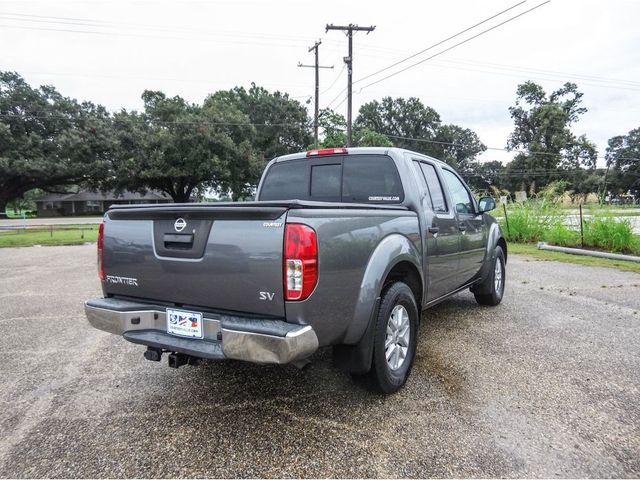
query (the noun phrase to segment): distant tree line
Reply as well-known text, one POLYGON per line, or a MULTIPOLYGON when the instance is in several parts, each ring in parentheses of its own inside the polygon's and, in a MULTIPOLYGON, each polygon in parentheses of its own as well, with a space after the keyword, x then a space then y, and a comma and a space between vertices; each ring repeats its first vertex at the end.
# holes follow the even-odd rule
MULTIPOLYGON (((248 89, 239 87, 211 94, 200 104, 191 103, 178 96, 170 97, 159 91, 144 91, 142 111, 124 110, 112 113, 102 106, 65 97, 52 86, 31 87, 18 73, 0 71, 0 212, 4 212, 7 203, 22 198, 34 188, 56 193, 74 186, 117 191, 143 191, 152 189, 164 192, 177 202, 186 202, 210 189, 236 200, 251 196, 267 161, 276 156, 312 148, 312 123, 305 106, 285 93, 268 91, 254 84, 248 89)), ((439 114, 416 98, 386 98, 363 104, 354 122, 354 142, 356 146, 397 146, 420 152, 442 160, 459 169, 474 189, 537 190, 556 180, 564 180, 575 193, 610 191, 640 193, 640 128, 610 140, 606 153, 607 169, 596 169, 597 148, 584 135, 576 136, 570 129, 587 110, 581 106, 582 96, 575 84, 568 83, 550 95, 531 81, 518 86, 515 105, 509 109, 515 123, 506 147, 515 152, 514 159, 506 165, 496 161, 478 162, 476 157, 487 149, 474 131, 457 125, 443 123, 439 114)), ((345 142, 345 118, 329 109, 321 111, 322 146, 343 146, 345 142)))

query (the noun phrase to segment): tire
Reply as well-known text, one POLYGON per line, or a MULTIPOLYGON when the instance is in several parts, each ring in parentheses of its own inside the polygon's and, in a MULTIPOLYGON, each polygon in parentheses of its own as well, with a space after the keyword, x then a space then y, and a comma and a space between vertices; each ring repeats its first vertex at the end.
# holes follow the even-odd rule
POLYGON ((375 324, 372 365, 368 375, 372 388, 387 394, 395 392, 403 386, 407 379, 414 360, 417 342, 418 310, 412 290, 405 284, 401 282, 395 282, 386 289, 381 300, 375 324))
POLYGON ((496 246, 495 251, 496 254, 491 266, 490 272, 486 279, 478 287, 474 293, 475 298, 478 303, 482 305, 495 306, 499 304, 503 298, 506 279, 506 274, 504 254, 501 246, 496 246))

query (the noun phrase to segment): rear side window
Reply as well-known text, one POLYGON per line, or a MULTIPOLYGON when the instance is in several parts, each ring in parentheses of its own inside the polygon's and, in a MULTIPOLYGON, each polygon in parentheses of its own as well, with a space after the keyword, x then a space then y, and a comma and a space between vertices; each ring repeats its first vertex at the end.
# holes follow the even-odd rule
POLYGON ((415 169, 416 177, 421 185, 425 188, 427 192, 426 199, 430 207, 433 211, 433 205, 430 193, 424 177, 420 163, 417 161, 413 161, 414 169, 415 169))
POLYGON ((290 162, 276 163, 269 169, 268 174, 263 183, 260 195, 260 200, 308 199, 307 184, 307 179, 308 163, 305 161, 292 161, 290 162))
POLYGON ((296 160, 273 164, 267 173, 260 192, 259 200, 282 200, 301 199, 355 203, 398 203, 403 201, 404 195, 400 178, 393 159, 385 155, 347 155, 338 157, 331 157, 324 160, 296 160))
POLYGON ((390 157, 382 155, 359 155, 351 157, 347 156, 344 158, 343 175, 343 187, 342 198, 343 202, 370 203, 397 203, 403 201, 403 192, 400 178, 394 162, 390 157))
POLYGON ((434 210, 437 213, 447 213, 447 207, 443 192, 442 186, 439 179, 434 166, 426 163, 420 163, 420 165, 427 183, 434 210))

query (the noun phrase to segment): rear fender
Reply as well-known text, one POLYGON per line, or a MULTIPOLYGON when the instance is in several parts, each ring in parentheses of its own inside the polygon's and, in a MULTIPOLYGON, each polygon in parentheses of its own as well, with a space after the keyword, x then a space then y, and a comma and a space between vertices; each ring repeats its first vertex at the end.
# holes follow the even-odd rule
MULTIPOLYGON (((353 319, 347 330, 343 341, 344 345, 334 346, 334 359, 339 366, 353 373, 365 373, 370 368, 373 345, 373 326, 375 322, 377 311, 385 280, 392 269, 400 262, 409 262, 415 266, 419 274, 423 286, 424 282, 419 252, 408 238, 399 234, 392 234, 382 240, 371 255, 360 286, 360 292, 357 302, 353 319)), ((421 307, 422 299, 417 299, 418 306, 421 307)))
MULTIPOLYGON (((356 305, 353 319, 344 337, 344 344, 354 344, 360 340, 372 316, 376 300, 381 296, 382 291, 386 277, 396 264, 405 261, 412 263, 418 271, 422 271, 419 253, 408 238, 399 234, 393 234, 384 238, 378 245, 369 259, 360 287, 360 293, 356 305)), ((420 298, 416 303, 421 303, 420 298)))

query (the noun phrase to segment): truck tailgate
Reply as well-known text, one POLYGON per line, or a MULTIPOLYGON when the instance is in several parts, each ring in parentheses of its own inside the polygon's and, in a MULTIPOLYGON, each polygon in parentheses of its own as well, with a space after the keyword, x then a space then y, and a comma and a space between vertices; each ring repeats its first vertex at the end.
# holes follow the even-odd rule
POLYGON ((282 257, 284 228, 287 211, 286 206, 257 206, 253 203, 215 206, 195 205, 152 206, 133 208, 113 208, 105 215, 104 246, 105 293, 174 304, 180 306, 242 312, 265 316, 284 317, 282 257))

